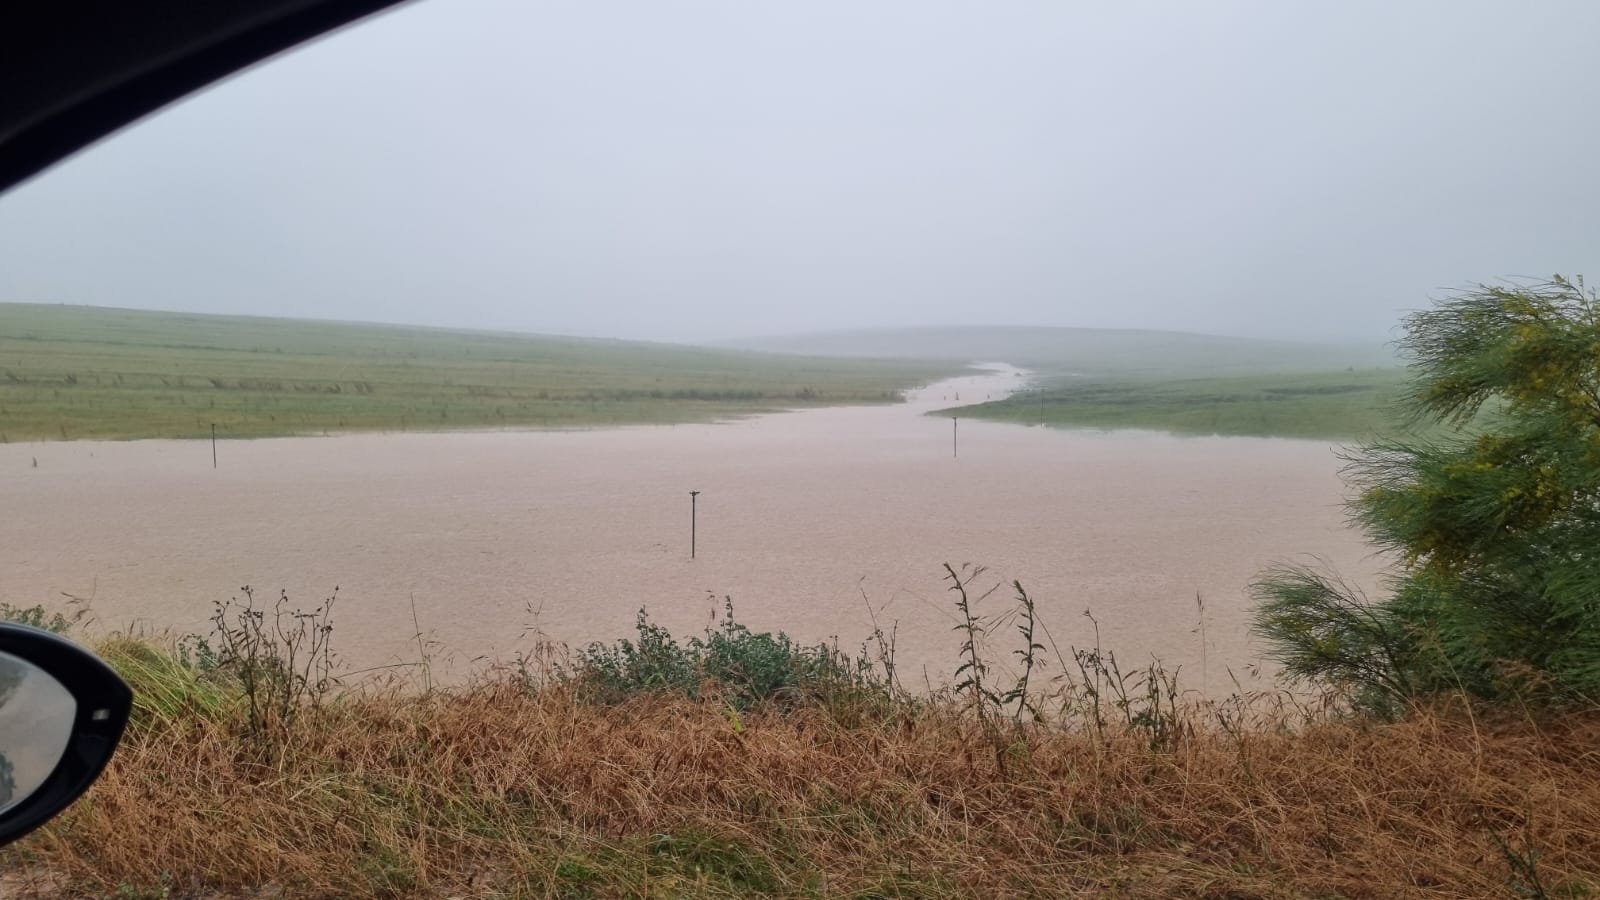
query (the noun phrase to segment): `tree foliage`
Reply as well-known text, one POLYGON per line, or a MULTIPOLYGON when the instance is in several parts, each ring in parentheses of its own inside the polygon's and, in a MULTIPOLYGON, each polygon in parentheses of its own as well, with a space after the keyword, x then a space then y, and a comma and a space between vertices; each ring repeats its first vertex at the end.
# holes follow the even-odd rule
POLYGON ((1375 704, 1439 690, 1462 689, 1483 698, 1600 696, 1600 303, 1581 281, 1557 277, 1545 284, 1477 287, 1407 317, 1401 347, 1412 359, 1406 406, 1412 421, 1449 427, 1371 444, 1349 454, 1347 474, 1357 491, 1348 503, 1352 516, 1377 544, 1399 556, 1390 597, 1371 603, 1324 572, 1303 568, 1273 569, 1256 583, 1257 627, 1291 675, 1343 682, 1375 704))

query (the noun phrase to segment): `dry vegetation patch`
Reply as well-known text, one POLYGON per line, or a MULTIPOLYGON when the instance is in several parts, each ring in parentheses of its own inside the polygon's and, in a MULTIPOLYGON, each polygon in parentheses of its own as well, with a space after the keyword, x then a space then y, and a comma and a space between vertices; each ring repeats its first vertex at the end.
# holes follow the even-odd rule
POLYGON ((895 705, 823 704, 739 713, 717 698, 644 697, 609 705, 586 703, 570 685, 532 686, 503 673, 468 688, 422 694, 388 690, 347 693, 267 739, 250 736, 242 707, 199 692, 158 710, 149 703, 103 780, 60 820, 6 852, 39 876, 21 888, 130 895, 450 896, 678 896, 687 895, 949 896, 1174 895, 1237 896, 1586 896, 1600 880, 1600 784, 1595 777, 1600 714, 1480 720, 1461 710, 1424 709, 1395 724, 1325 721, 1296 731, 1227 733, 1195 720, 1176 742, 1153 748, 1143 733, 1088 733, 1043 725, 987 729, 954 700, 895 705))

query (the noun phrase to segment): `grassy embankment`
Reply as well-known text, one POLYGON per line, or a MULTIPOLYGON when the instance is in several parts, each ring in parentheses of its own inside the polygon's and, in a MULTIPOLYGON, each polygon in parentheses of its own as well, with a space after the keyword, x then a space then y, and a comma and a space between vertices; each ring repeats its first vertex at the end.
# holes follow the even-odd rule
MULTIPOLYGON (((725 625, 693 647, 675 643, 643 622, 637 642, 575 657, 558 670, 545 646, 463 688, 430 691, 377 687, 319 694, 316 664, 282 693, 264 687, 253 715, 235 657, 113 636, 98 647, 136 686, 137 710, 129 735, 100 784, 58 820, 1 854, 15 895, 81 892, 126 897, 203 896, 844 896, 857 897, 1094 896, 1591 896, 1600 884, 1600 784, 1592 776, 1600 714, 1474 716, 1452 708, 1419 709, 1395 724, 1345 720, 1269 698, 1212 704, 1185 701, 1159 671, 1123 676, 1098 652, 1053 654, 1034 668, 1026 693, 1043 722, 1006 697, 1018 668, 1002 679, 998 652, 979 673, 985 690, 921 697, 905 694, 877 667, 725 625)), ((1003 641, 1020 619, 1016 609, 978 618, 978 644, 1003 641)), ((235 642, 234 654, 259 655, 262 647, 235 642)))
POLYGON ((1025 391, 1006 399, 963 408, 960 415, 992 420, 1063 427, 1111 429, 1126 428, 1163 430, 1177 433, 1357 440, 1393 430, 1401 419, 1396 406, 1406 379, 1405 369, 1394 368, 1353 371, 1274 373, 1199 378, 1176 376, 1107 380, 1091 378, 1055 378, 1039 389, 1025 391))
POLYGON ((961 364, 936 362, 822 359, 639 343, 342 323, 0 303, 0 441, 204 436, 215 422, 220 437, 245 437, 361 430, 435 430, 484 427, 572 427, 701 421, 770 410, 823 405, 893 402, 902 390, 960 371, 961 364))

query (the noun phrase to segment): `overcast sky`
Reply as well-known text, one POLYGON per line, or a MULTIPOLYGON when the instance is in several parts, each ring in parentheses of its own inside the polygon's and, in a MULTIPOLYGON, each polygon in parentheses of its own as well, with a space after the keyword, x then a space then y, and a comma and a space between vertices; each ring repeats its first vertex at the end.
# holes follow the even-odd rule
POLYGON ((1501 276, 1600 273, 1596 99, 1600 86, 1600 3, 1574 2, 1152 3, 991 0, 720 0, 424 0, 268 63, 127 130, 0 199, 0 299, 387 321, 688 341, 785 332, 897 325, 1007 324, 1142 327, 1301 338, 1387 338, 1398 315, 1446 289, 1501 276))

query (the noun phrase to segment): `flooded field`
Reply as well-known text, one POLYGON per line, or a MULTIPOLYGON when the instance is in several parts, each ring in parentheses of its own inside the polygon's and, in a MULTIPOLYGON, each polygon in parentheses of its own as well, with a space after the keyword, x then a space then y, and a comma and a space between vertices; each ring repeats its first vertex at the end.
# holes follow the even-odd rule
MULTIPOLYGON (((951 422, 922 412, 1001 395, 1025 382, 1015 369, 997 370, 923 389, 902 406, 816 410, 723 424, 588 431, 383 434, 222 442, 215 470, 207 442, 46 443, 0 445, 0 601, 61 607, 71 596, 88 601, 100 629, 135 625, 205 633, 213 604, 246 585, 311 606, 338 586, 334 647, 350 670, 417 661, 413 616, 436 646, 434 676, 455 677, 528 646, 530 625, 574 646, 629 635, 640 606, 681 636, 699 631, 729 595, 741 620, 810 641, 835 637, 852 650, 872 631, 869 603, 883 626, 898 622, 899 661, 908 681, 945 681, 959 645, 942 563, 987 565, 986 585, 1020 578, 1062 648, 1093 644, 1092 610, 1103 645, 1130 662, 1156 657, 1183 668, 1185 685, 1219 690, 1260 655, 1248 639, 1245 585, 1274 560, 1323 556, 1359 583, 1370 583, 1380 563, 1344 521, 1334 448, 1320 442, 1061 431, 961 420, 954 459, 951 422), (699 491, 697 558, 690 559, 690 490, 699 491), (1205 599, 1204 649, 1196 594, 1205 599)), ((995 612, 1007 601, 1004 590, 986 602, 995 612)))

